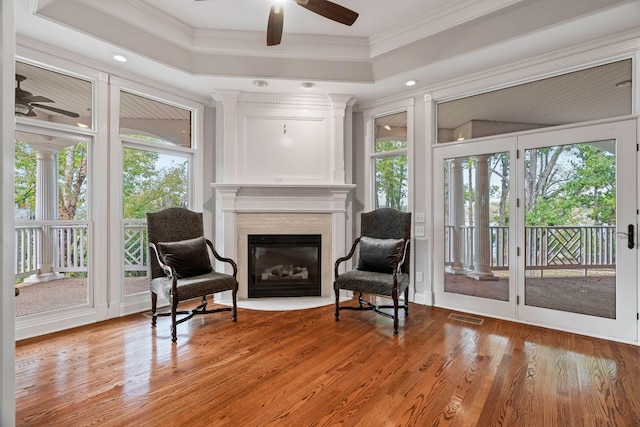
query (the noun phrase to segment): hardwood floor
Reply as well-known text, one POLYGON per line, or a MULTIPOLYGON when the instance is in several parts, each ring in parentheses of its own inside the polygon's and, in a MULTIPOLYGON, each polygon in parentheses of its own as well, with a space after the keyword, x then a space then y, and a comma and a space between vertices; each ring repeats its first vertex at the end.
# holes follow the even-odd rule
POLYGON ((151 329, 149 317, 139 314, 16 343, 16 422, 18 426, 219 426, 317 426, 332 425, 359 426, 420 426, 431 425, 480 426, 506 425, 527 426, 640 426, 640 347, 601 340, 489 318, 480 326, 447 318, 452 311, 410 304, 410 317, 400 320, 400 334, 393 336, 391 320, 370 312, 342 311, 340 323, 333 320, 333 306, 295 311, 270 312, 239 309, 237 324, 232 322, 228 313, 198 317, 178 326, 178 345, 171 344, 168 318, 159 318, 157 329, 151 329))

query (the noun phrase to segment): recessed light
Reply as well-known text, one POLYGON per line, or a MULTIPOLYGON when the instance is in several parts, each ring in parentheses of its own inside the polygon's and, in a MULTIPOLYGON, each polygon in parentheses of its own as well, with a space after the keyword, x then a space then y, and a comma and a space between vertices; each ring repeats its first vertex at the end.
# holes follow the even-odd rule
POLYGON ((413 86, 417 84, 418 82, 418 80, 413 79, 411 80, 406 81, 405 85, 408 86, 413 86))
POLYGON ((77 124, 78 127, 83 128, 87 128, 90 127, 86 124, 79 122, 77 124))
POLYGON ((388 125, 384 125, 384 129, 387 129, 385 130, 390 131, 391 129, 392 128, 388 125))
POLYGON ((266 87, 268 86, 268 82, 263 80, 254 80, 253 83, 255 86, 260 87, 266 87))
POLYGON ((299 85, 303 88, 308 89, 314 88, 316 85, 315 83, 311 82, 303 82, 299 85))
POLYGON ((633 80, 629 79, 627 80, 621 81, 616 84, 616 87, 620 88, 622 87, 626 87, 631 85, 632 81, 633 80))
POLYGON ((113 57, 113 59, 119 62, 127 62, 128 58, 121 54, 114 54, 113 57))

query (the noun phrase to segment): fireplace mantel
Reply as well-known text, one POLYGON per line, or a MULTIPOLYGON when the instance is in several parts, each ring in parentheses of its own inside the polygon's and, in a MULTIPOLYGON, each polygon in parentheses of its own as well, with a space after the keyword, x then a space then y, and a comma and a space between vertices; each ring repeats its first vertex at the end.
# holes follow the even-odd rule
POLYGON ((212 187, 216 189, 219 199, 222 203, 221 209, 224 213, 229 211, 238 212, 346 212, 346 199, 350 191, 355 188, 355 184, 317 184, 313 185, 279 184, 224 184, 212 183, 212 187))
POLYGON ((322 259, 327 260, 322 272, 322 297, 332 296, 332 263, 337 257, 345 255, 347 246, 347 217, 348 195, 356 186, 352 184, 313 184, 309 185, 285 184, 269 184, 213 183, 217 196, 215 233, 216 247, 224 254, 236 260, 239 269, 238 276, 240 284, 238 298, 246 298, 247 252, 245 240, 249 229, 254 234, 285 234, 285 230, 312 231, 323 235, 322 259))

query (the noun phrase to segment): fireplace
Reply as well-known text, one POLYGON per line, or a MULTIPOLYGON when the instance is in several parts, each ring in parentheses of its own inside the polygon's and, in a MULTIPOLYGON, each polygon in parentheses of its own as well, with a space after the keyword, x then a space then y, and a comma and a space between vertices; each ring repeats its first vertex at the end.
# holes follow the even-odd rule
POLYGON ((321 296, 321 251, 322 237, 318 234, 295 234, 255 235, 251 234, 247 236, 248 250, 248 298, 272 297, 321 296))

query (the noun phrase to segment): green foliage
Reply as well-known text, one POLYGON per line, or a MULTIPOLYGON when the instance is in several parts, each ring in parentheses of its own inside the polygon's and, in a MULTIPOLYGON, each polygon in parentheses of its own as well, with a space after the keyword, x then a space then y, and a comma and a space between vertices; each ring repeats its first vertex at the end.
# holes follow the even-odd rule
POLYGON ((67 220, 76 219, 87 219, 87 166, 87 143, 79 143, 72 146, 64 148, 58 155, 58 174, 59 184, 58 186, 59 218, 67 220))
POLYGON ((124 218, 131 219, 145 219, 147 212, 154 212, 168 207, 177 206, 185 207, 187 203, 188 191, 187 186, 188 182, 187 171, 188 162, 183 158, 173 156, 161 155, 155 152, 132 149, 124 149, 123 196, 124 218), (168 158, 174 160, 168 165, 162 166, 166 161, 160 162, 168 158))
POLYGON ((526 188, 531 192, 527 196, 526 224, 530 226, 541 225, 545 226, 566 225, 608 225, 615 224, 616 191, 615 187, 616 177, 615 156, 592 144, 577 144, 568 146, 531 150, 526 162, 528 169, 526 188))
POLYGON ((27 209, 33 214, 35 210, 36 182, 36 156, 34 151, 25 143, 21 141, 16 141, 15 146, 15 161, 14 165, 15 181, 15 202, 20 209, 27 209))
MULTIPOLYGON (((407 167, 407 156, 404 154, 379 158, 375 161, 375 180, 376 202, 376 208, 385 207, 390 207, 402 211, 407 211, 407 195, 408 190, 407 185, 408 172, 407 167)), ((395 150, 397 146, 397 141, 381 141, 376 144, 378 149, 383 152, 395 150)))

